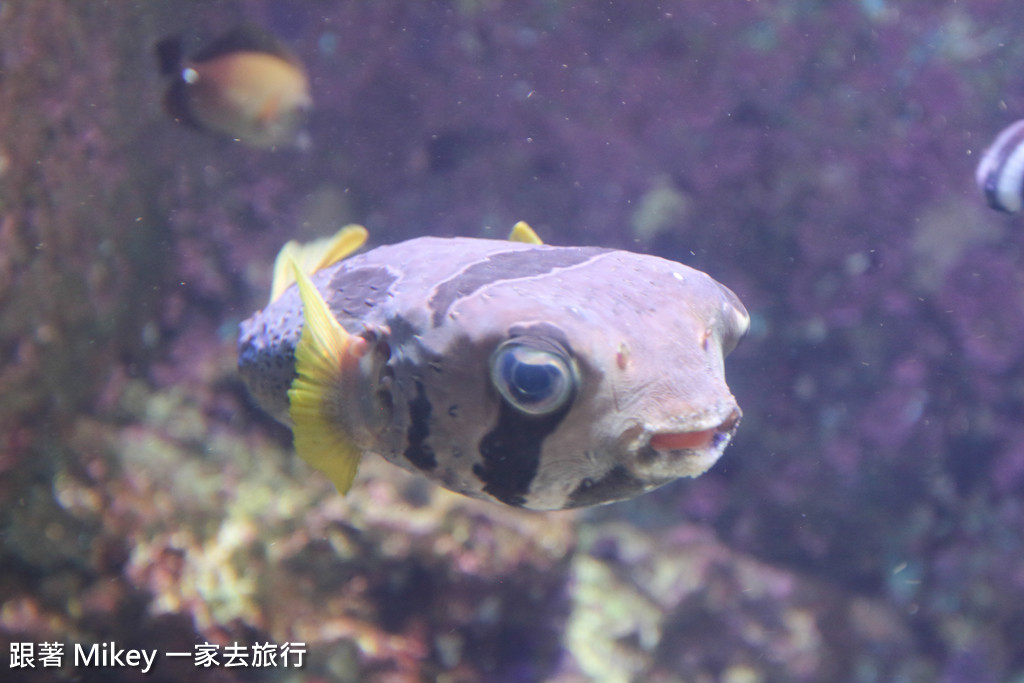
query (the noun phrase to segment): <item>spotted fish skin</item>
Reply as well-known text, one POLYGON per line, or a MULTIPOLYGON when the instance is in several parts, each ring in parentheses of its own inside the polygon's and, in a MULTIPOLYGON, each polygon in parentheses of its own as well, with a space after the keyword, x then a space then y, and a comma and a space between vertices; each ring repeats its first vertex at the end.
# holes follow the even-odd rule
MULTIPOLYGON (((736 430, 741 412, 724 379, 724 358, 746 331, 750 319, 736 295, 704 273, 659 257, 593 247, 558 247, 481 239, 424 237, 368 251, 316 272, 311 279, 342 328, 366 341, 368 350, 324 402, 323 411, 359 448, 465 495, 533 509, 558 509, 593 505, 629 498, 684 476, 698 476, 715 463, 736 430), (492 369, 497 352, 512 339, 558 348, 572 377, 564 405, 540 415, 518 409, 496 386, 492 369)), ((242 324, 239 339, 239 369, 256 399, 271 415, 288 424, 288 388, 295 377, 295 352, 303 327, 303 303, 293 287, 242 324)))

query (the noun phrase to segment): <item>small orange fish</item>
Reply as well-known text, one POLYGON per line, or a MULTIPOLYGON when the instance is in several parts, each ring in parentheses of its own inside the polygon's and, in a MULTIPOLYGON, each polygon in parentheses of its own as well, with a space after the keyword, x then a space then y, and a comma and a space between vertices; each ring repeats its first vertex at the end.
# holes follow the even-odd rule
POLYGON ((173 78, 165 95, 165 108, 175 119, 198 129, 229 137, 254 147, 265 148, 297 145, 300 140, 300 128, 313 104, 309 91, 309 80, 303 65, 279 40, 256 27, 244 26, 229 32, 189 58, 184 58, 181 38, 173 37, 162 40, 156 47, 162 73, 173 78))

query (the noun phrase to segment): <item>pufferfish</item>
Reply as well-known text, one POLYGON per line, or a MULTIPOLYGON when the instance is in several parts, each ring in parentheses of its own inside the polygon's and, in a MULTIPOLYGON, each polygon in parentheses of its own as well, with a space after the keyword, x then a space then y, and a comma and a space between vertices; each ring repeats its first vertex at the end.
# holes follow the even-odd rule
POLYGON ((606 248, 544 246, 526 223, 519 223, 508 240, 420 237, 345 258, 367 239, 362 226, 348 226, 331 239, 304 246, 289 242, 277 259, 271 303, 240 325, 239 369, 252 394, 266 411, 292 428, 297 454, 329 477, 343 494, 350 490, 361 456, 371 452, 460 494, 513 506, 542 510, 582 507, 631 498, 679 478, 699 476, 716 462, 736 430, 742 414, 724 379, 724 359, 749 327, 749 315, 736 295, 704 273, 663 258, 606 248))
POLYGON ((170 37, 159 42, 156 49, 162 73, 171 78, 164 100, 166 110, 177 120, 195 128, 233 139, 254 147, 267 148, 298 145, 301 141, 300 128, 313 104, 306 70, 297 57, 277 38, 254 26, 244 25, 225 34, 192 56, 185 58, 180 37, 170 37))

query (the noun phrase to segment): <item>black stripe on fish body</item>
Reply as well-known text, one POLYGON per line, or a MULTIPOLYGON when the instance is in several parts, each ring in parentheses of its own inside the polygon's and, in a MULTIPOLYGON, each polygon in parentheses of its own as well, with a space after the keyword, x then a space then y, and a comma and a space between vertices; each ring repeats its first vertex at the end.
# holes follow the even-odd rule
POLYGON ((643 492, 648 484, 631 474, 628 469, 621 465, 617 465, 601 478, 596 481, 590 478, 584 479, 570 495, 564 507, 566 509, 591 506, 623 499, 631 498, 643 492))
POLYGON ((432 313, 432 323, 434 327, 440 327, 453 303, 484 287, 500 281, 520 279, 543 275, 558 269, 579 265, 611 250, 595 247, 584 247, 574 248, 520 249, 493 254, 478 262, 471 265, 456 275, 437 285, 427 304, 432 313))
POLYGON ((351 269, 341 268, 331 278, 328 285, 328 303, 333 313, 337 316, 357 318, 363 317, 372 309, 386 302, 391 296, 391 287, 400 277, 385 266, 370 266, 351 269))
POLYGON ((405 458, 416 467, 422 471, 429 472, 436 468, 437 462, 434 450, 427 442, 430 432, 430 420, 432 412, 432 405, 426 394, 423 382, 416 380, 416 396, 409 403, 409 414, 410 422, 407 432, 407 446, 404 452, 405 458))
POLYGON ((545 439, 554 432, 571 407, 573 401, 568 401, 565 407, 556 413, 544 416, 527 416, 502 401, 497 426, 485 435, 480 442, 479 450, 484 462, 473 465, 473 473, 485 484, 484 491, 505 504, 522 508, 539 468, 542 447, 545 439))

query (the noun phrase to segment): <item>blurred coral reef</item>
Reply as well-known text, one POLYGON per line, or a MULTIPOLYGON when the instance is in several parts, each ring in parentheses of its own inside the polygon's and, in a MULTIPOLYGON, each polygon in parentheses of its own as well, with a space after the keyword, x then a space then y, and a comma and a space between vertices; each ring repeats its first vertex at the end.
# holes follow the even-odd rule
MULTIPOLYGON (((424 3, 295 1, 99 3, 0 1, 0 632, 0 643, 117 641, 128 647, 187 651, 200 642, 305 641, 309 657, 303 670, 195 669, 190 661, 160 659, 150 680, 613 682, 933 681, 983 683, 1024 679, 1024 232, 1018 219, 988 212, 972 185, 973 164, 997 131, 1024 112, 1023 4, 991 0, 694 3, 455 0, 424 3), (234 371, 235 324, 265 302, 273 256, 284 240, 322 235, 351 220, 366 224, 377 244, 423 235, 501 236, 521 218, 554 244, 596 244, 655 253, 699 267, 736 290, 754 315, 753 332, 729 360, 728 378, 746 414, 734 444, 712 472, 626 503, 574 513, 534 514, 461 499, 370 459, 345 500, 290 453, 290 434, 254 409, 234 371), (170 32, 198 44, 243 20, 266 26, 295 48, 313 77, 312 149, 268 152, 202 136, 167 119, 151 47, 170 32)), ((17 670, 3 680, 138 681, 133 670, 76 670, 17 670)))

